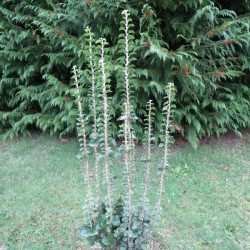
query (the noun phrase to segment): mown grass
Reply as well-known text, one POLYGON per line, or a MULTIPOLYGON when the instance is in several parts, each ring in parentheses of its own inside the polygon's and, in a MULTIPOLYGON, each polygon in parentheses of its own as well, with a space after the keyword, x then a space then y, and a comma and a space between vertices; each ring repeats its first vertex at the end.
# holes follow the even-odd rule
MULTIPOLYGON (((79 149, 77 141, 73 140, 66 144, 48 136, 37 136, 32 139, 24 138, 12 141, 0 142, 0 249, 88 249, 85 241, 80 236, 80 227, 84 218, 83 211, 85 192, 83 177, 80 161, 76 157, 79 149)), ((163 214, 159 226, 155 231, 154 238, 162 243, 165 249, 249 249, 248 233, 249 205, 249 180, 250 148, 249 135, 245 135, 243 140, 236 140, 228 146, 218 141, 201 147, 196 151, 189 147, 183 149, 173 148, 170 160, 171 169, 166 176, 166 181, 163 205, 163 214)), ((121 172, 122 168, 121 159, 116 159, 112 168, 117 195, 123 193, 122 189, 121 172)), ((153 204, 156 200, 157 186, 158 181, 156 172, 156 166, 154 166, 150 186, 150 192, 149 196, 153 204)), ((142 181, 142 170, 145 164, 141 162, 136 166, 137 170, 135 176, 137 184, 142 181)), ((158 160, 161 156, 161 150, 157 149, 153 155, 153 165, 157 165, 158 160)), ((143 155, 143 151, 140 147, 137 152, 138 159, 143 155)), ((140 188, 135 192, 140 194, 140 188)))

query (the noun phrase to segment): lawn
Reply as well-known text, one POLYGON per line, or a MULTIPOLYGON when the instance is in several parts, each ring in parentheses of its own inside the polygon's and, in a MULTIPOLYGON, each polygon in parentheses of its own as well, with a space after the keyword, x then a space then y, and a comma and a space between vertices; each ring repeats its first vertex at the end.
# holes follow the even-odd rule
MULTIPOLYGON (((80 235, 80 228, 84 218, 83 210, 85 194, 84 181, 80 161, 76 158, 79 148, 77 141, 72 138, 69 143, 63 143, 54 137, 35 135, 31 138, 23 138, 16 140, 0 142, 0 249, 89 249, 84 240, 80 235)), ((201 145, 195 152, 190 146, 181 147, 173 146, 170 161, 171 169, 167 172, 163 206, 163 214, 154 234, 154 240, 160 242, 164 249, 249 249, 250 245, 248 240, 249 196, 250 136, 246 133, 242 139, 233 137, 226 141, 217 140, 201 145)), ((121 159, 116 159, 112 167, 117 194, 122 193, 121 176, 121 159)), ((155 170, 153 170, 149 198, 155 203, 158 179, 155 170)), ((136 166, 137 170, 135 176, 137 182, 142 180, 141 171, 145 164, 141 163, 136 166)), ((153 155, 153 165, 160 158, 162 153, 161 149, 155 149, 153 155)), ((137 153, 138 159, 144 153, 143 149, 138 147, 137 153)), ((135 193, 140 193, 139 188, 135 193)))

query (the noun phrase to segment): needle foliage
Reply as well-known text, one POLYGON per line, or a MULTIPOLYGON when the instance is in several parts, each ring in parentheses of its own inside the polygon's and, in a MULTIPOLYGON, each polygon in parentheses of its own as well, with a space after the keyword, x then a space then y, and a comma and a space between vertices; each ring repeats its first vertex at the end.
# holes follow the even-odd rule
MULTIPOLYGON (((117 121, 123 107, 123 101, 120 84, 121 53, 122 49, 120 33, 121 10, 129 9, 133 23, 134 38, 133 49, 133 61, 129 70, 132 75, 135 113, 138 118, 135 128, 136 139, 142 139, 145 128, 144 120, 148 99, 153 100, 156 111, 153 133, 157 139, 160 135, 160 127, 164 118, 161 113, 163 106, 164 89, 168 82, 174 82, 176 89, 176 110, 172 130, 188 139, 193 146, 197 147, 199 138, 205 135, 220 134, 230 130, 237 133, 240 128, 249 126, 249 66, 249 1, 244 0, 236 1, 183 0, 179 1, 165 0, 132 1, 120 0, 90 0, 68 1, 48 0, 44 1, 32 0, 15 1, 3 0, 0 5, 0 127, 6 138, 28 133, 30 126, 34 126, 42 130, 62 135, 76 132, 77 107, 74 103, 74 86, 70 73, 72 66, 76 65, 80 68, 88 68, 87 49, 88 43, 83 33, 88 25, 95 35, 94 39, 104 36, 109 44, 109 62, 116 67, 110 73, 111 96, 113 101, 114 113, 111 119, 112 134, 117 137, 119 133, 119 121, 117 121)), ((89 110, 89 103, 83 103, 83 111, 86 115, 89 110)), ((90 134, 94 128, 86 124, 86 133, 90 134)), ((91 79, 82 78, 86 85, 91 84, 91 79)))

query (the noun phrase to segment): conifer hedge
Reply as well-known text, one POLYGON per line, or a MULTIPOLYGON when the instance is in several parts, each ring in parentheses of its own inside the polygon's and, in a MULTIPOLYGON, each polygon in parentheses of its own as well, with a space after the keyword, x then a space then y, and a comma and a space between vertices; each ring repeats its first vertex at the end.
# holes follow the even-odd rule
MULTIPOLYGON (((105 37, 109 43, 109 70, 114 110, 112 125, 113 136, 118 136, 119 117, 122 105, 121 101, 123 80, 120 73, 121 63, 119 51, 124 50, 119 43, 121 13, 124 8, 129 10, 134 24, 135 38, 132 54, 136 59, 130 69, 133 74, 134 98, 136 102, 135 112, 139 119, 134 128, 139 140, 143 134, 146 103, 149 98, 153 99, 156 110, 156 117, 154 128, 156 138, 160 137, 160 125, 162 121, 162 111, 163 93, 167 82, 174 82, 176 89, 176 104, 172 130, 182 134, 196 148, 199 138, 205 135, 218 134, 231 130, 239 134, 238 129, 249 126, 249 99, 250 95, 249 86, 249 51, 250 3, 246 0, 234 1, 184 0, 177 1, 167 0, 150 0, 146 1, 132 0, 67 0, 48 0, 44 1, 32 0, 2 0, 0 6, 0 129, 6 138, 28 133, 31 125, 53 134, 58 132, 62 135, 76 132, 75 118, 77 115, 71 71, 73 64, 85 70, 87 64, 85 56, 86 48, 85 28, 89 25, 96 38, 105 37)), ((89 79, 83 75, 81 82, 86 87, 91 84, 89 79)), ((89 113, 89 103, 83 101, 84 112, 89 113)))

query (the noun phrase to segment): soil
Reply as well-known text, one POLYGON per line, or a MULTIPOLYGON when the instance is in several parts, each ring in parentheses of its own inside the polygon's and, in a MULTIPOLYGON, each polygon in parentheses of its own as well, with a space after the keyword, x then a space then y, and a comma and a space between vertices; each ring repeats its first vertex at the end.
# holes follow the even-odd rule
MULTIPOLYGON (((210 136, 206 136, 200 139, 199 144, 202 145, 209 145, 215 142, 215 141, 226 146, 234 146, 235 144, 244 145, 246 141, 250 142, 250 129, 244 129, 240 132, 242 133, 242 137, 240 137, 233 132, 231 131, 228 132, 223 134, 218 137, 215 135, 210 136)), ((174 149, 175 148, 184 149, 185 147, 189 145, 188 141, 182 137, 181 136, 177 136, 175 139, 174 149)))
MULTIPOLYGON (((210 136, 206 136, 200 139, 200 145, 209 145, 215 142, 215 141, 220 143, 224 145, 225 146, 233 146, 236 144, 243 145, 247 142, 250 142, 250 129, 244 129, 240 132, 242 133, 242 137, 240 137, 233 132, 231 131, 221 135, 218 137, 215 135, 210 136)), ((174 135, 175 142, 173 146, 173 148, 178 149, 182 149, 186 148, 189 144, 188 141, 179 135, 175 136, 174 135)), ((31 135, 31 138, 37 140, 42 135, 41 131, 37 130, 32 130, 30 131, 31 135)), ((0 147, 3 151, 7 151, 8 150, 10 141, 6 140, 8 141, 1 142, 0 147)), ((70 136, 63 138, 59 138, 60 141, 65 143, 70 141, 70 139, 72 140, 77 139, 71 136, 70 136)), ((137 146, 140 150, 144 151, 144 147, 140 141, 137 145, 137 146)), ((118 147, 122 144, 122 140, 117 138, 116 142, 118 147)), ((11 143, 14 143, 18 141, 17 138, 11 139, 11 143)), ((157 146, 152 148, 152 150, 158 148, 157 146)))

